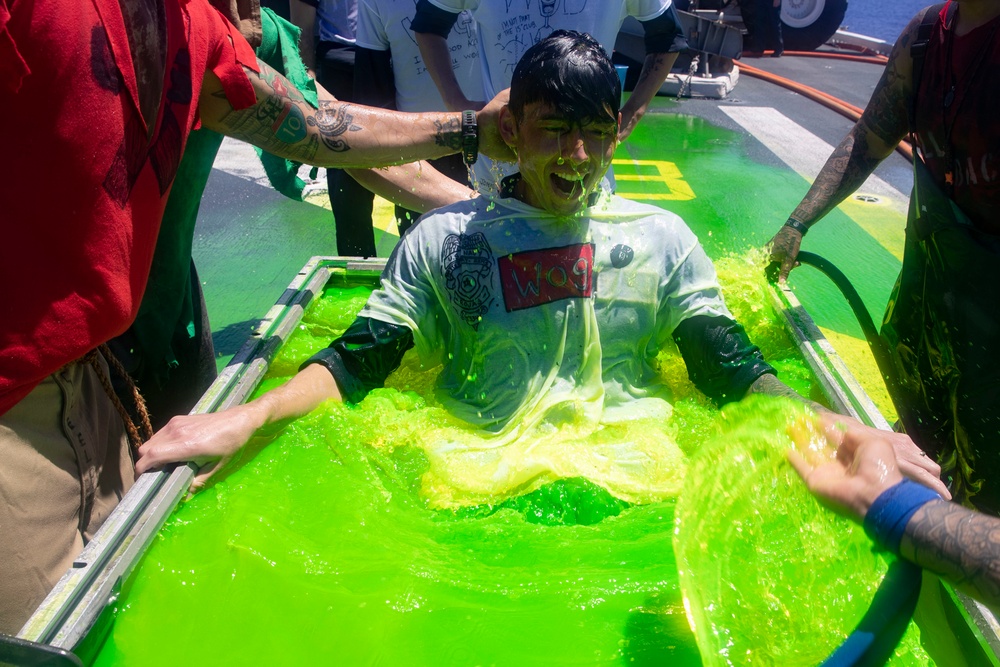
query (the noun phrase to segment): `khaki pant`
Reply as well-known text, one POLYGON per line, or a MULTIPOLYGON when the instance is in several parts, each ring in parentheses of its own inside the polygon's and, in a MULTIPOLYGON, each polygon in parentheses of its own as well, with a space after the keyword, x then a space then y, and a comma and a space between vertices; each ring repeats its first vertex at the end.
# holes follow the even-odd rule
POLYGON ((90 364, 74 363, 47 378, 0 419, 0 632, 15 635, 69 567, 134 481, 134 470, 122 422, 90 364))

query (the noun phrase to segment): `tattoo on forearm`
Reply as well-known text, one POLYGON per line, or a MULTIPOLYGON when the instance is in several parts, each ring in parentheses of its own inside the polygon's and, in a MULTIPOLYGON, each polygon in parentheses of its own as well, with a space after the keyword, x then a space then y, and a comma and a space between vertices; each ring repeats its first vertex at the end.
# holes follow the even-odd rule
POLYGON ((848 196, 860 187, 883 159, 869 155, 869 146, 865 128, 859 122, 833 152, 805 197, 793 213, 794 217, 810 225, 827 214, 848 196))
POLYGON ((261 67, 260 78, 264 81, 279 95, 296 101, 305 102, 305 97, 291 82, 280 73, 266 65, 261 67))
POLYGON ((434 140, 436 145, 445 147, 457 151, 462 149, 461 124, 459 119, 453 117, 444 122, 434 120, 435 130, 434 140))
POLYGON ((1000 520, 984 514, 973 512, 954 503, 941 500, 929 503, 920 508, 907 525, 902 552, 917 564, 942 576, 958 587, 974 594, 985 602, 997 603, 1000 599, 1000 520))
MULTIPOLYGON (((338 153, 348 151, 350 146, 343 135, 348 132, 358 131, 363 129, 353 122, 353 116, 348 110, 348 104, 324 101, 316 111, 306 102, 302 94, 280 74, 259 60, 260 72, 246 71, 257 89, 258 102, 250 108, 230 111, 220 119, 221 128, 226 134, 246 141, 274 154, 305 163, 330 163, 329 159, 321 159, 321 148, 338 153), (315 127, 317 131, 311 134, 310 127, 315 127)), ((220 90, 212 95, 224 99, 225 93, 220 90)))
POLYGON ((830 157, 806 196, 793 213, 794 217, 808 224, 819 220, 862 185, 878 165, 907 134, 911 83, 910 83, 909 28, 895 47, 888 63, 860 119, 830 157))
POLYGON ((353 123, 353 115, 348 112, 348 104, 323 101, 315 115, 307 119, 308 125, 317 127, 322 141, 326 147, 335 152, 345 152, 351 148, 342 137, 348 131, 360 131, 361 127, 353 123))
POLYGON ((655 53, 647 55, 645 59, 635 86, 635 88, 641 87, 644 81, 649 78, 653 74, 659 72, 663 66, 667 57, 667 53, 655 53))

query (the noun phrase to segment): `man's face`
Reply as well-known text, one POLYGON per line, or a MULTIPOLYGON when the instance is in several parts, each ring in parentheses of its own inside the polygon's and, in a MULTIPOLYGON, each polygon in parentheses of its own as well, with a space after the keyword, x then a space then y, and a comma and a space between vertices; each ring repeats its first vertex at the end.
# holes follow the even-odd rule
POLYGON ((505 107, 501 113, 501 132, 506 142, 515 150, 522 179, 515 191, 519 199, 530 205, 557 215, 572 215, 586 207, 588 197, 596 188, 610 165, 617 143, 618 123, 609 118, 593 121, 582 126, 567 119, 547 103, 536 102, 526 105, 520 124, 515 120, 511 111, 505 107))

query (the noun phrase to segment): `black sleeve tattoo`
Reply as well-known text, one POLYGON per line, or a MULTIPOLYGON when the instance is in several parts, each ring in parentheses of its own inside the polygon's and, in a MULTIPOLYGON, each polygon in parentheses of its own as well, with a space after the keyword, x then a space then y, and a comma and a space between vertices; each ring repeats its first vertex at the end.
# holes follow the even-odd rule
POLYGON ((952 502, 937 500, 926 504, 918 510, 907 525, 901 547, 902 555, 916 564, 937 574, 968 594, 995 608, 1000 604, 1000 519, 970 510, 952 502))
POLYGON ((349 104, 329 101, 321 101, 315 115, 306 118, 308 125, 317 127, 321 140, 326 147, 335 152, 344 152, 351 149, 342 136, 349 131, 358 131, 362 128, 353 123, 353 115, 348 112, 349 104))
POLYGON ((805 197, 793 213, 794 218, 810 225, 822 218, 865 182, 881 162, 908 133, 908 111, 912 93, 912 60, 910 56, 910 45, 919 24, 918 17, 911 21, 895 44, 885 69, 860 119, 830 157, 805 197))

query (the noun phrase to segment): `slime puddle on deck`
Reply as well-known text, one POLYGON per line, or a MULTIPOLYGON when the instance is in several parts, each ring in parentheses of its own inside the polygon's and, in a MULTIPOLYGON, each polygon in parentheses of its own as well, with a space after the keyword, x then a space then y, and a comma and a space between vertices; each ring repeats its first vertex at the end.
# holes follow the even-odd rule
MULTIPOLYGON (((685 595, 694 602, 690 618, 698 625, 705 664, 817 665, 850 632, 865 610, 886 568, 859 529, 818 507, 784 461, 786 426, 802 409, 776 399, 763 399, 728 408, 722 418, 690 384, 676 351, 661 354, 662 373, 674 392, 674 412, 666 428, 637 429, 632 436, 671 440, 684 452, 677 475, 684 485, 682 496, 629 505, 594 483, 577 478, 554 481, 523 495, 512 489, 493 504, 432 510, 421 488, 428 462, 413 438, 441 424, 431 388, 435 371, 422 372, 411 358, 359 408, 329 404, 290 425, 260 451, 180 507, 160 533, 118 602, 116 623, 95 662, 100 665, 245 664, 444 665, 703 664, 685 609, 685 595)), ((732 257, 716 262, 730 308, 791 385, 808 396, 812 381, 760 292, 759 265, 732 257)), ((293 373, 298 364, 348 325, 370 289, 334 279, 274 362, 262 392, 293 373)), ((912 624, 891 665, 930 665, 912 624)))

